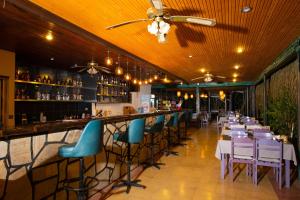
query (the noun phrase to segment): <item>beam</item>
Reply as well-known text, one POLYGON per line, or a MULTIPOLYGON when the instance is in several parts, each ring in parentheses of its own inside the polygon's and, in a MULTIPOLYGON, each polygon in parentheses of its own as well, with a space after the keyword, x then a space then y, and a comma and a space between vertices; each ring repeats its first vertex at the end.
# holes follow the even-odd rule
POLYGON ((205 83, 195 84, 197 83, 189 84, 182 84, 177 85, 171 84, 168 85, 164 84, 157 84, 153 85, 154 90, 155 89, 166 88, 176 88, 180 89, 197 88, 195 87, 202 88, 211 88, 228 87, 241 87, 250 86, 254 85, 254 82, 228 82, 220 83, 213 82, 209 83, 205 83))

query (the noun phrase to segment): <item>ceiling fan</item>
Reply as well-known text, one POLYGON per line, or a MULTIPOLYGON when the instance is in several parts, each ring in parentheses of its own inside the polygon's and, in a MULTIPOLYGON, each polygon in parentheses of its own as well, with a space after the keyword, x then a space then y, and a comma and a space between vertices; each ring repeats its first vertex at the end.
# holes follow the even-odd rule
POLYGON ((163 6, 162 0, 149 0, 152 6, 152 7, 148 8, 147 13, 148 19, 139 19, 125 22, 106 27, 107 30, 109 30, 122 26, 138 22, 147 21, 152 21, 152 25, 148 25, 148 32, 156 36, 158 40, 159 43, 164 43, 166 40, 167 32, 168 34, 170 28, 170 24, 167 22, 177 22, 190 23, 208 26, 215 26, 216 24, 216 20, 214 19, 210 19, 192 16, 172 16, 167 12, 168 8, 164 5, 163 6))
POLYGON ((100 66, 96 62, 92 60, 93 61, 88 62, 86 66, 80 66, 76 64, 70 68, 72 69, 83 68, 78 71, 78 72, 82 72, 86 70, 90 75, 94 75, 98 73, 100 71, 102 71, 106 73, 111 73, 110 69, 106 67, 100 66))
POLYGON ((205 83, 206 82, 212 82, 214 77, 222 79, 223 79, 227 78, 224 76, 220 76, 216 75, 216 76, 208 72, 205 74, 203 74, 205 75, 201 77, 197 77, 190 80, 193 81, 195 81, 199 79, 203 79, 205 83))

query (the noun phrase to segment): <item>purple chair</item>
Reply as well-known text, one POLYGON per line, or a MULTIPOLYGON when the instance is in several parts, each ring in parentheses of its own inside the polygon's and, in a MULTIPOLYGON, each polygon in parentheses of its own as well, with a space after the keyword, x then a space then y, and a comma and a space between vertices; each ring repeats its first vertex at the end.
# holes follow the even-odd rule
POLYGON ((231 142, 231 152, 229 162, 230 178, 231 176, 232 181, 234 180, 233 175, 234 163, 242 163, 247 164, 246 170, 246 174, 250 176, 252 169, 251 171, 250 164, 252 168, 253 167, 255 155, 255 140, 252 139, 248 137, 232 137, 231 142))
POLYGON ((253 177, 254 175, 254 182, 257 186, 257 179, 258 169, 257 171, 258 166, 266 166, 271 167, 275 169, 276 179, 276 180, 279 184, 279 189, 281 189, 282 183, 282 158, 283 146, 282 142, 274 140, 266 139, 259 139, 257 140, 256 141, 256 153, 253 171, 254 172, 253 177))

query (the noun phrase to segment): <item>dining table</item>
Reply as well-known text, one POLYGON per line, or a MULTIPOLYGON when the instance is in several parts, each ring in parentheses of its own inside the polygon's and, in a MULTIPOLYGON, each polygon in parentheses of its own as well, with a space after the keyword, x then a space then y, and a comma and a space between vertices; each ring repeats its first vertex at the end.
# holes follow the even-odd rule
MULTIPOLYGON (((222 129, 222 131, 217 143, 215 154, 215 157, 221 161, 221 179, 225 179, 225 171, 227 167, 228 169, 228 160, 231 153, 231 130, 228 128, 224 126, 222 129)), ((294 146, 288 141, 283 141, 283 151, 284 169, 285 167, 284 173, 285 187, 288 188, 290 187, 290 165, 292 161, 295 166, 297 166, 297 160, 294 146)), ((247 134, 242 134, 243 136, 247 136, 247 134)), ((274 138, 269 138, 272 139, 274 138)))

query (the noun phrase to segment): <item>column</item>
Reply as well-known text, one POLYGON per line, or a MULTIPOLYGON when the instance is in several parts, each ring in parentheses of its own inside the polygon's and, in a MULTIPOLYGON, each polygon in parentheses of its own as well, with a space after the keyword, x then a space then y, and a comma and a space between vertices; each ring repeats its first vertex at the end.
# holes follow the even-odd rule
POLYGON ((267 109, 267 101, 266 88, 267 90, 266 81, 266 75, 264 75, 263 80, 264 87, 263 88, 263 121, 265 126, 267 123, 267 119, 266 115, 267 109))
POLYGON ((196 90, 196 112, 199 113, 200 111, 200 99, 199 88, 197 85, 196 90))

